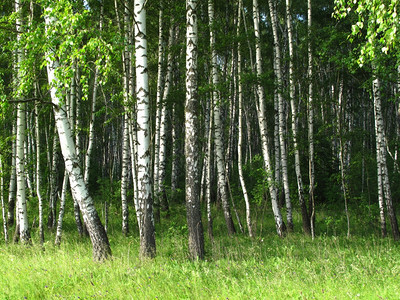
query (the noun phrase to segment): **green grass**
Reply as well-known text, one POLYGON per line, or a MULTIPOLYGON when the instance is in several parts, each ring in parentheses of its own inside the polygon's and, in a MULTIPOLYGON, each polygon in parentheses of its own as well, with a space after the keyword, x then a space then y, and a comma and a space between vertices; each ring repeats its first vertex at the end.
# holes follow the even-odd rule
MULTIPOLYGON (((119 232, 118 217, 110 226, 110 240, 114 259, 103 263, 93 263, 90 240, 77 238, 73 230, 67 229, 60 247, 53 246, 54 235, 47 233, 46 237, 48 241, 42 248, 34 242, 33 246, 0 243, 0 299, 199 299, 400 299, 400 246, 389 238, 382 239, 373 234, 353 235, 349 240, 341 234, 334 236, 329 233, 334 231, 320 218, 318 225, 321 231, 314 241, 298 232, 293 233, 283 239, 277 238, 268 213, 264 216, 263 232, 253 240, 239 234, 231 238, 225 236, 222 219, 216 219, 217 233, 213 244, 206 240, 206 261, 188 261, 185 220, 182 209, 174 212, 170 220, 165 220, 157 232, 157 256, 154 260, 140 261, 138 257, 139 243, 136 232, 126 239, 119 232)), ((71 219, 67 218, 66 228, 73 228, 71 219)), ((300 230, 297 215, 295 227, 300 230)))

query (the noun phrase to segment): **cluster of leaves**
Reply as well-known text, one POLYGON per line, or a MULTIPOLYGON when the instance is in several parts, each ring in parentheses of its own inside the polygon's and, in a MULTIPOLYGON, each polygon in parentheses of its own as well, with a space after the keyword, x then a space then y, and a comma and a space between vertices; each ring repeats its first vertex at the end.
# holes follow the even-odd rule
POLYGON ((359 1, 347 0, 335 0, 335 5, 334 16, 338 18, 343 18, 355 13, 358 17, 356 22, 352 25, 350 39, 357 37, 363 37, 364 41, 358 61, 361 66, 376 57, 378 50, 385 54, 392 52, 395 56, 399 57, 400 53, 398 49, 400 38, 399 25, 400 27, 400 19, 397 11, 400 9, 400 3, 395 0, 363 0, 359 1))

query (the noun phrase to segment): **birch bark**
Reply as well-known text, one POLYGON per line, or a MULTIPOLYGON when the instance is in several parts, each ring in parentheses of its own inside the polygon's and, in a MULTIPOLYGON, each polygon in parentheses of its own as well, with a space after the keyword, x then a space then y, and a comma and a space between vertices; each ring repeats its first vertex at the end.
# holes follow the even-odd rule
POLYGON ((7 224, 6 213, 4 197, 4 173, 2 161, 2 157, 0 155, 0 189, 1 207, 2 211, 3 229, 5 242, 7 245, 8 241, 8 235, 7 224))
POLYGON ((315 183, 314 166, 314 122, 313 95, 313 59, 311 42, 312 10, 312 1, 308 0, 308 14, 307 12, 308 23, 308 72, 307 70, 309 83, 308 90, 308 104, 307 108, 308 112, 308 125, 309 163, 309 196, 311 211, 310 221, 311 235, 313 240, 315 237, 315 210, 314 187, 315 183))
POLYGON ((221 101, 218 90, 219 78, 217 64, 217 54, 215 48, 215 33, 213 28, 214 24, 214 5, 213 0, 209 0, 208 3, 209 25, 210 31, 210 41, 212 70, 213 92, 214 125, 214 129, 215 133, 214 137, 217 166, 217 173, 218 187, 221 197, 222 207, 229 236, 236 232, 232 217, 228 200, 227 181, 225 169, 224 148, 222 140, 221 107, 221 101))
POLYGON ((383 188, 384 196, 386 203, 387 212, 389 216, 393 237, 396 241, 400 239, 400 234, 398 226, 398 223, 393 204, 389 180, 388 173, 386 157, 385 131, 384 127, 382 109, 381 104, 380 81, 376 74, 376 69, 374 65, 373 84, 372 82, 374 101, 374 109, 375 123, 377 158, 378 172, 378 183, 381 182, 383 188), (379 176, 380 174, 381 180, 379 180, 379 176))
MULTIPOLYGON (((16 196, 16 143, 15 139, 13 139, 12 144, 12 156, 11 169, 9 186, 8 203, 7 218, 7 222, 8 226, 13 226, 15 218, 15 208, 16 202, 15 204, 16 196)), ((16 137, 16 123, 17 122, 13 121, 13 137, 16 137)))
MULTIPOLYGON (((17 203, 18 220, 19 228, 19 235, 21 243, 30 243, 30 236, 27 211, 26 192, 25 163, 25 142, 26 132, 25 134, 26 126, 26 103, 19 103, 17 104, 16 151, 16 175, 17 197, 16 195, 17 203)), ((15 11, 17 15, 16 24, 17 40, 21 40, 20 32, 23 32, 22 23, 22 4, 19 0, 15 0, 15 11)), ((21 81, 21 65, 24 58, 23 49, 17 49, 17 74, 18 85, 21 81)), ((20 92, 19 94, 20 98, 22 95, 20 92)))
POLYGON ((137 107, 137 139, 138 145, 137 152, 138 162, 137 166, 138 170, 138 200, 141 208, 142 216, 141 223, 140 252, 142 257, 154 257, 156 252, 154 221, 152 206, 153 202, 151 182, 150 131, 149 100, 147 57, 146 20, 146 15, 145 0, 135 0, 134 5, 134 14, 136 23, 135 27, 136 83, 137 107))
POLYGON ((286 139, 285 134, 286 130, 285 126, 286 120, 285 116, 284 101, 282 93, 283 89, 282 73, 281 64, 281 54, 279 38, 278 33, 277 16, 276 9, 276 3, 271 0, 268 0, 273 33, 275 54, 274 65, 274 71, 276 79, 276 90, 278 101, 279 146, 280 148, 280 160, 282 171, 282 176, 285 199, 286 207, 288 228, 291 232, 293 228, 292 206, 290 197, 289 182, 287 167, 287 162, 286 139))
POLYGON ((126 236, 129 232, 129 208, 128 204, 127 191, 129 183, 129 157, 130 151, 129 128, 129 106, 130 86, 129 82, 131 61, 130 58, 130 25, 129 10, 128 1, 124 0, 124 5, 124 49, 122 54, 123 64, 123 81, 124 113, 123 118, 122 151, 121 194, 122 218, 122 233, 126 236))
MULTIPOLYGON (((50 92, 54 110, 54 114, 62 152, 64 158, 65 166, 69 176, 71 189, 73 196, 79 204, 84 220, 87 229, 93 246, 93 255, 95 260, 103 260, 111 257, 111 251, 107 235, 102 224, 95 208, 94 203, 88 192, 88 188, 84 182, 83 176, 76 151, 76 146, 73 140, 73 135, 66 111, 65 104, 60 97, 60 92, 56 90, 59 84, 59 80, 56 75, 56 69, 60 67, 53 49, 50 47, 46 54, 48 80, 50 87, 50 92)), ((45 18, 46 34, 50 37, 52 33, 49 32, 49 28, 53 27, 56 20, 51 14, 52 9, 49 7, 45 9, 45 18)))
MULTIPOLYGON (((242 70, 242 64, 241 45, 240 40, 237 45, 238 83, 238 147, 238 166, 239 178, 245 202, 246 208, 246 220, 248 232, 250 237, 253 238, 254 236, 252 225, 251 214, 250 202, 244 178, 243 173, 242 151, 243 143, 243 93, 242 70)), ((242 0, 239 0, 238 11, 237 35, 238 37, 240 32, 241 20, 242 0)))
POLYGON ((185 115, 185 148, 186 170, 186 199, 187 219, 189 235, 188 244, 189 242, 189 253, 193 259, 204 259, 204 241, 203 228, 201 218, 199 191, 199 163, 198 126, 198 100, 197 91, 198 87, 197 82, 197 58, 198 54, 197 49, 198 36, 197 13, 198 0, 186 0, 186 92, 185 115))
POLYGON ((172 48, 175 34, 173 17, 171 17, 171 22, 169 31, 168 46, 167 69, 165 80, 161 105, 161 113, 159 133, 160 137, 159 146, 159 157, 158 184, 158 193, 161 209, 169 215, 169 206, 167 197, 166 192, 166 157, 167 135, 168 128, 167 123, 167 101, 169 96, 172 79, 172 67, 173 61, 172 48))
MULTIPOLYGON (((262 144, 262 149, 264 162, 271 199, 271 203, 278 235, 282 237, 285 231, 285 227, 279 206, 278 205, 278 200, 276 188, 274 182, 270 156, 270 147, 268 139, 267 122, 265 112, 265 95, 263 86, 259 83, 257 83, 258 106, 257 110, 257 114, 262 144)), ((256 45, 256 66, 257 76, 259 77, 263 74, 262 67, 262 62, 261 47, 259 23, 259 13, 258 2, 257 0, 253 0, 253 16, 256 45)))
POLYGON ((288 38, 289 62, 289 93, 291 112, 291 122, 293 141, 294 152, 295 162, 295 169, 298 193, 299 203, 301 208, 302 220, 302 224, 303 230, 307 235, 311 235, 310 222, 306 204, 304 197, 302 176, 301 171, 300 154, 298 146, 298 114, 295 99, 294 65, 293 38, 292 13, 291 15, 291 4, 290 0, 286 0, 286 18, 288 38))
POLYGON ((156 123, 155 127, 154 168, 153 172, 154 174, 154 189, 156 193, 154 200, 154 214, 156 223, 160 222, 160 199, 161 195, 159 193, 159 170, 160 148, 160 128, 162 109, 163 83, 163 74, 164 52, 163 20, 163 0, 160 0, 159 20, 159 24, 158 31, 159 29, 158 48, 158 63, 157 84, 156 107, 156 123))

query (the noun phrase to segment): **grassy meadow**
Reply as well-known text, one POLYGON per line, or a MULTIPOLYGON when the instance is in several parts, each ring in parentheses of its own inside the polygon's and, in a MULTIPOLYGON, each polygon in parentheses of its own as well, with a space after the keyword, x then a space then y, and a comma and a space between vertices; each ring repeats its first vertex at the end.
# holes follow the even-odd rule
POLYGON ((213 244, 206 238, 206 261, 189 261, 187 254, 187 234, 184 208, 175 208, 169 220, 163 219, 157 230, 157 258, 143 262, 138 258, 139 241, 134 227, 131 236, 125 238, 120 233, 119 217, 114 215, 118 212, 111 210, 112 219, 109 225, 109 236, 114 258, 103 263, 93 262, 90 240, 77 237, 72 217, 67 214, 61 247, 54 247, 54 233, 46 233, 47 241, 43 248, 38 245, 36 231, 32 232, 33 246, 0 243, 0 299, 286 299, 400 299, 400 246, 390 238, 380 239, 373 221, 366 216, 353 218, 355 229, 351 238, 347 239, 341 212, 334 213, 325 208, 319 212, 317 220, 317 236, 314 241, 302 234, 299 216, 295 215, 295 232, 282 239, 277 237, 269 209, 255 212, 257 227, 257 238, 252 240, 240 233, 231 238, 226 236, 221 212, 215 219, 215 240, 213 244))

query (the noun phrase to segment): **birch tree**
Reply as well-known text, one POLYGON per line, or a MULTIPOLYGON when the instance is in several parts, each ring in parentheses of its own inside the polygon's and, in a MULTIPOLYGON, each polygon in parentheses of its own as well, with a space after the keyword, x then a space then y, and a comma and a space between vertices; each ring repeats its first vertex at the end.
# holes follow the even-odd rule
MULTIPOLYGON (((269 191, 271 198, 271 203, 278 235, 282 237, 285 231, 285 227, 278 203, 277 191, 274 183, 273 174, 270 156, 270 145, 268 140, 267 123, 265 108, 265 94, 263 86, 258 81, 257 86, 257 94, 258 98, 257 117, 261 136, 263 157, 269 191)), ((262 63, 261 46, 259 22, 259 15, 258 2, 257 0, 253 0, 253 16, 256 50, 256 68, 257 76, 259 77, 263 74, 262 63)))
POLYGON ((286 20, 288 39, 289 63, 289 95, 291 111, 291 125, 292 129, 293 143, 295 163, 295 169, 297 186, 299 202, 301 208, 303 231, 307 234, 311 235, 310 225, 310 221, 304 196, 303 188, 303 183, 301 169, 300 154, 298 142, 298 113, 295 101, 295 97, 296 93, 295 89, 294 72, 294 63, 293 40, 293 30, 292 21, 291 4, 290 0, 286 0, 286 20))
MULTIPOLYGON (((11 166, 10 179, 9 184, 8 203, 7 218, 7 222, 8 226, 12 226, 14 223, 15 218, 15 214, 16 186, 16 142, 13 138, 11 148, 12 146, 11 153, 12 157, 11 166)), ((14 120, 13 123, 12 136, 15 137, 16 135, 16 123, 14 120)), ((13 119, 16 120, 16 117, 13 119)))
POLYGON ((199 130, 198 126, 198 82, 197 84, 198 29, 197 0, 186 0, 186 92, 185 115, 185 148, 186 170, 186 188, 185 192, 186 196, 186 202, 187 218, 189 237, 189 250, 190 256, 194 259, 204 259, 204 238, 200 207, 199 190, 199 155, 198 134, 199 130))
POLYGON ((280 160, 281 161, 283 184, 285 197, 287 216, 288 229, 292 231, 293 230, 292 209, 289 187, 288 169, 287 162, 286 139, 285 134, 286 130, 285 121, 286 120, 284 106, 284 101, 282 93, 283 89, 282 75, 281 62, 281 56, 280 43, 278 35, 277 15, 276 8, 276 2, 272 0, 268 0, 270 11, 270 15, 271 19, 274 42, 274 71, 276 79, 276 90, 278 101, 278 110, 279 118, 278 116, 279 132, 280 160))
POLYGON ((217 164, 217 175, 218 189, 220 193, 222 205, 225 221, 229 235, 236 233, 230 210, 228 199, 227 183, 224 154, 224 148, 222 138, 221 107, 221 101, 218 90, 219 80, 217 61, 217 54, 215 48, 215 32, 213 28, 215 26, 214 21, 214 5, 213 0, 208 0, 208 7, 210 35, 211 63, 212 65, 211 71, 213 87, 213 93, 214 127, 215 136, 214 136, 216 160, 217 164))
POLYGON ((314 120, 313 97, 313 58, 311 42, 312 24, 312 4, 311 0, 308 0, 307 18, 308 22, 307 24, 308 32, 308 46, 307 50, 308 54, 308 67, 307 74, 309 83, 308 84, 308 100, 307 105, 308 127, 308 142, 309 148, 308 152, 309 158, 309 199, 311 211, 310 222, 311 233, 313 240, 315 236, 315 210, 314 187, 315 183, 314 164, 314 120))
POLYGON ((148 78, 147 55, 146 20, 146 13, 145 0, 135 0, 134 5, 135 27, 136 85, 137 107, 137 139, 138 145, 137 150, 138 164, 137 162, 138 176, 138 197, 141 213, 140 255, 143 257, 155 257, 156 251, 154 220, 152 205, 153 205, 151 178, 150 126, 149 105, 149 93, 148 78))
POLYGON ((69 120, 67 115, 65 103, 61 97, 61 93, 58 89, 60 82, 55 72, 60 66, 56 55, 55 48, 52 47, 54 38, 57 33, 54 27, 57 20, 54 12, 51 7, 46 7, 44 16, 45 20, 46 34, 47 40, 49 45, 46 52, 47 72, 54 115, 62 152, 64 158, 65 166, 69 177, 72 194, 78 203, 82 213, 85 224, 92 242, 93 250, 93 256, 95 260, 103 260, 111 257, 111 250, 107 235, 102 224, 95 208, 94 203, 88 192, 87 184, 85 184, 82 172, 76 152, 75 144, 73 140, 73 134, 69 120))
MULTIPOLYGON (((16 158, 16 176, 17 180, 16 184, 17 188, 17 210, 18 216, 19 236, 22 243, 30 243, 30 235, 27 211, 26 190, 25 165, 25 154, 24 149, 25 145, 26 115, 26 104, 22 102, 17 104, 17 113, 16 158)), ((18 42, 21 38, 20 33, 23 32, 22 21, 22 4, 19 0, 15 0, 15 11, 17 15, 16 24, 17 38, 18 42)), ((17 76, 18 84, 21 84, 22 78, 22 73, 21 66, 24 58, 23 49, 17 49, 17 76)), ((22 97, 22 92, 20 91, 16 94, 20 97, 22 97)))
MULTIPOLYGON (((250 202, 244 178, 243 171, 242 153, 243 141, 243 93, 242 70, 242 63, 241 44, 240 40, 237 45, 238 82, 238 146, 238 166, 239 178, 246 207, 246 220, 248 232, 250 237, 254 237, 252 226, 250 202)), ((237 36, 239 36, 241 23, 242 9, 242 0, 239 0, 238 11, 237 32, 237 36)))
POLYGON ((161 208, 164 211, 169 215, 169 206, 167 197, 166 192, 166 171, 167 159, 166 155, 167 145, 167 134, 168 128, 167 119, 168 115, 167 102, 171 88, 172 80, 172 71, 173 57, 172 48, 174 40, 175 33, 173 21, 175 20, 171 16, 171 22, 169 31, 168 46, 167 67, 161 105, 161 112, 159 134, 160 141, 159 142, 159 157, 158 161, 159 165, 158 174, 158 185, 157 183, 158 190, 158 194, 160 202, 161 208))
MULTIPOLYGON (((373 90, 374 110, 375 122, 376 144, 376 154, 378 173, 378 188, 383 190, 384 197, 386 201, 386 206, 391 226, 393 237, 396 241, 400 239, 400 234, 398 226, 398 222, 393 204, 390 185, 387 164, 386 157, 385 131, 384 127, 382 110, 381 103, 380 80, 376 72, 376 66, 373 66, 374 71, 373 74, 373 79, 372 86, 373 90)), ((382 190, 380 192, 382 195, 382 190)))
POLYGON ((156 107, 156 115, 154 156, 154 189, 156 193, 154 201, 154 214, 157 224, 160 220, 160 204, 159 183, 159 179, 160 139, 160 127, 162 108, 163 82, 163 77, 164 49, 163 20, 164 6, 163 0, 160 0, 159 19, 159 24, 158 28, 159 32, 158 41, 158 63, 157 84, 156 107))
POLYGON ((1 207, 2 213, 3 227, 3 231, 4 235, 5 243, 8 243, 8 233, 7 226, 6 211, 4 197, 4 174, 2 158, 0 155, 0 191, 1 207))

